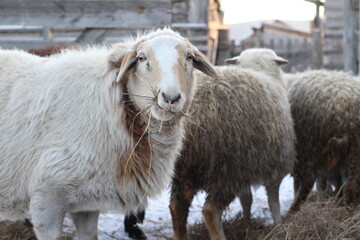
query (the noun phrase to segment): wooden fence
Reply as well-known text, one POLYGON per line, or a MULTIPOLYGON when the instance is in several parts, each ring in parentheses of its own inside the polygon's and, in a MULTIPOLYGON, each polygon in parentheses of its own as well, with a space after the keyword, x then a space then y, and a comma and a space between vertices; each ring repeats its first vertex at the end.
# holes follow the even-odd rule
POLYGON ((110 44, 121 40, 142 31, 159 27, 169 26, 187 38, 201 51, 208 55, 214 64, 217 59, 218 30, 205 19, 199 19, 197 12, 207 15, 208 1, 155 0, 96 0, 92 1, 80 0, 75 1, 57 0, 29 0, 23 1, 1 0, 0 7, 0 48, 17 48, 26 50, 30 48, 37 48, 53 44, 68 44, 77 43, 81 44, 100 43, 110 44), (192 22, 181 22, 189 18, 192 22), (186 4, 192 2, 192 9, 186 4), (192 20, 192 15, 198 17, 192 20))
MULTIPOLYGON (((115 28, 111 27, 91 27, 81 28, 77 27, 73 28, 67 27, 66 28, 60 27, 34 26, 16 26, 18 25, 4 26, 0 26, 0 46, 5 49, 12 48, 17 48, 26 50, 30 48, 37 48, 56 43, 57 44, 69 44, 74 43, 85 44, 89 44, 105 43, 109 44, 121 41, 121 40, 130 36, 135 36, 138 31, 143 31, 147 28, 140 28, 136 29, 119 27, 115 28)), ((205 24, 185 24, 173 24, 171 25, 173 29, 180 32, 184 36, 188 36, 189 40, 202 51, 206 53, 208 49, 207 43, 208 39, 207 31, 208 29, 205 24), (197 34, 190 34, 196 30, 197 34)))
POLYGON ((252 39, 240 42, 240 44, 236 44, 233 42, 231 50, 231 55, 236 56, 240 54, 244 50, 250 48, 269 48, 274 50, 279 56, 283 57, 289 61, 289 64, 285 65, 282 69, 286 72, 296 72, 314 68, 312 57, 311 44, 311 40, 305 39, 301 40, 297 39, 279 39, 277 40, 271 39, 268 41, 260 41, 256 39, 252 39))

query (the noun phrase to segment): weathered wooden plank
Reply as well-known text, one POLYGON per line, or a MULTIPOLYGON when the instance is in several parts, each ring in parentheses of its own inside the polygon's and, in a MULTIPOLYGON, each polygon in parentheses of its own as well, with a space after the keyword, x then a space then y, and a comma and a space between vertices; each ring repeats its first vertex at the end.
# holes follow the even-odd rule
POLYGON ((342 50, 343 49, 332 49, 326 50, 325 48, 324 53, 327 55, 341 55, 343 53, 342 50))
POLYGON ((114 1, 66 1, 62 0, 58 1, 38 0, 17 1, 11 0, 0 0, 0 7, 1 24, 11 25, 15 24, 20 25, 41 25, 63 27, 107 27, 130 28, 148 28, 164 26, 171 24, 171 5, 169 0, 145 1, 130 0, 114 1))
MULTIPOLYGON (((341 35, 342 37, 343 33, 343 29, 326 29, 325 32, 325 37, 326 39, 328 35, 330 38, 332 38, 330 37, 337 35, 341 35)), ((335 38, 337 38, 336 36, 335 38)))
POLYGON ((192 30, 208 30, 208 26, 207 23, 172 23, 171 26, 173 28, 185 29, 192 30))
POLYGON ((192 1, 188 1, 189 7, 188 20, 189 22, 198 23, 208 23, 208 17, 209 1, 201 0, 190 0, 192 1))
POLYGON ((198 36, 188 36, 186 37, 190 40, 188 41, 195 42, 207 42, 208 40, 208 36, 206 35, 202 35, 198 36))
MULTIPOLYGON (((31 48, 40 48, 50 44, 49 43, 44 41, 17 41, 15 46, 14 42, 1 42, 0 40, 0 45, 2 49, 15 49, 13 48, 27 50, 31 48)), ((56 43, 62 44, 66 44, 69 42, 58 42, 56 43)))
POLYGON ((342 29, 344 26, 343 22, 343 18, 340 18, 342 19, 338 19, 337 21, 331 21, 331 20, 326 22, 325 27, 326 31, 328 29, 342 29))
POLYGON ((327 12, 329 14, 326 16, 332 16, 328 18, 330 19, 327 19, 326 18, 326 23, 328 20, 333 21, 335 21, 339 19, 341 19, 342 20, 344 16, 342 10, 335 10, 337 11, 327 12))
POLYGON ((103 29, 86 28, 76 40, 75 42, 80 43, 100 43, 104 41, 104 40, 107 36, 110 30, 102 28, 103 29))
POLYGON ((332 39, 338 39, 342 40, 343 38, 343 31, 339 32, 329 32, 325 33, 325 38, 332 39))
POLYGON ((337 1, 326 1, 324 5, 325 5, 325 9, 331 8, 335 8, 340 10, 340 12, 343 8, 343 1, 335 0, 337 1))
MULTIPOLYGON (((344 25, 346 26, 344 29, 344 71, 351 71, 355 74, 359 73, 358 72, 358 61, 357 57, 358 47, 358 41, 356 32, 359 28, 359 16, 358 11, 355 11, 356 7, 354 6, 355 2, 351 0, 344 0, 344 25)), ((356 0, 357 6, 360 3, 356 0)))
POLYGON ((188 22, 188 7, 187 2, 183 1, 172 1, 172 22, 179 22, 184 23, 188 22))
POLYGON ((341 14, 337 12, 338 13, 334 13, 330 18, 329 16, 325 23, 327 25, 329 20, 329 22, 334 22, 340 24, 338 25, 343 25, 342 19, 343 21, 344 17, 343 13, 341 14))

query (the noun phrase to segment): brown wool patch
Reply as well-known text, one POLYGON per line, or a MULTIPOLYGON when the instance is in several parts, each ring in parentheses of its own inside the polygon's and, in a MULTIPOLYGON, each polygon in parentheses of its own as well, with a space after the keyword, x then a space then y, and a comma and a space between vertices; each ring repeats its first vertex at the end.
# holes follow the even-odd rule
POLYGON ((338 163, 338 159, 333 157, 330 157, 328 160, 326 165, 325 168, 327 170, 333 169, 338 163))
POLYGON ((75 44, 71 45, 67 44, 55 44, 47 46, 46 46, 42 48, 32 48, 28 50, 29 53, 43 57, 47 57, 52 55, 60 53, 62 50, 67 49, 78 49, 82 48, 80 46, 75 44))
POLYGON ((139 112, 130 100, 129 96, 125 92, 124 97, 124 102, 126 115, 124 120, 127 132, 133 143, 133 148, 128 150, 127 154, 121 156, 118 161, 116 178, 118 183, 124 178, 128 180, 132 179, 134 177, 146 178, 146 177, 151 166, 151 147, 149 141, 149 137, 147 131, 145 134, 146 126, 146 122, 141 119, 139 112))
MULTIPOLYGON (((179 63, 174 66, 174 72, 176 72, 179 80, 179 84, 181 91, 182 91, 188 96, 192 95, 191 94, 192 88, 191 89, 192 83, 190 82, 194 79, 190 78, 192 77, 186 76, 186 62, 184 61, 184 57, 187 53, 184 49, 184 45, 179 43, 176 47, 176 48, 179 54, 177 63, 178 62, 179 63)), ((185 105, 184 106, 183 111, 186 112, 191 103, 190 101, 186 101, 185 105)), ((191 47, 190 45, 189 48, 191 47)))
POLYGON ((92 179, 96 174, 96 172, 94 172, 90 174, 88 178, 88 180, 92 179))
MULTIPOLYGON (((150 87, 158 85, 161 78, 163 78, 164 74, 161 67, 160 68, 160 63, 156 60, 155 53, 151 48, 144 46, 142 46, 144 51, 146 52, 146 56, 149 62, 150 66, 150 70, 148 73, 150 74, 147 76, 141 76, 139 77, 144 78, 142 81, 146 80, 144 84, 148 87, 150 87), (151 79, 151 83, 150 81, 149 79, 151 79)), ((138 48, 140 49, 140 44, 138 48)))
POLYGON ((179 64, 174 65, 174 72, 176 72, 178 77, 179 77, 179 81, 180 89, 185 92, 189 91, 190 90, 186 87, 189 85, 186 81, 185 70, 185 66, 184 55, 185 57, 187 53, 184 51, 184 47, 183 44, 178 44, 176 47, 176 49, 178 53, 178 58, 177 63, 179 64))

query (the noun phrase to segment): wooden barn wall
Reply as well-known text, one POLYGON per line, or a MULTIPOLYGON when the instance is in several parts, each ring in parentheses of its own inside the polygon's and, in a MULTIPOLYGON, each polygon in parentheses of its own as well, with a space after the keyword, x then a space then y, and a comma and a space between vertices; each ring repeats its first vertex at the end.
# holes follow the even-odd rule
POLYGON ((1 23, 3 25, 22 24, 31 25, 54 26, 64 28, 106 27, 111 28, 147 28, 158 27, 170 24, 172 19, 171 8, 171 4, 170 0, 147 0, 138 1, 134 0, 100 1, 66 1, 34 0, 19 1, 9 0, 2 0, 0 9, 1 23))
POLYGON ((343 46, 344 19, 343 4, 343 0, 339 1, 340 0, 327 0, 324 5, 325 7, 325 12, 326 20, 324 26, 324 30, 325 34, 324 39, 324 60, 323 58, 325 68, 334 69, 343 69, 344 65, 343 46))
MULTIPOLYGON (((17 48, 26 49, 40 47, 54 43, 104 43, 111 44, 131 35, 135 35, 137 31, 159 27, 170 26, 191 41, 198 49, 208 55, 213 64, 217 61, 219 30, 223 29, 221 12, 219 8, 220 0, 91 0, 24 0, 20 1, 14 0, 0 0, 0 47, 5 48, 17 48)), ((221 51, 227 51, 224 44, 221 51)), ((225 41, 231 42, 227 38, 225 41)))

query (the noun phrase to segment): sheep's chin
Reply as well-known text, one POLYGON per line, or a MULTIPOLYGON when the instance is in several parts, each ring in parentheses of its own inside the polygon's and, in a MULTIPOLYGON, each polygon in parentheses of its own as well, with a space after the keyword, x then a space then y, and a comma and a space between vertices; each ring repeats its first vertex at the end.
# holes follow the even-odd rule
POLYGON ((157 105, 152 107, 151 108, 151 113, 157 120, 162 121, 168 121, 172 119, 175 115, 175 114, 171 112, 165 111, 157 105))

